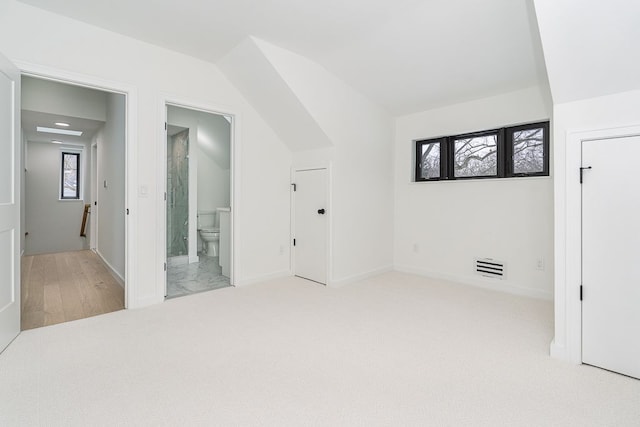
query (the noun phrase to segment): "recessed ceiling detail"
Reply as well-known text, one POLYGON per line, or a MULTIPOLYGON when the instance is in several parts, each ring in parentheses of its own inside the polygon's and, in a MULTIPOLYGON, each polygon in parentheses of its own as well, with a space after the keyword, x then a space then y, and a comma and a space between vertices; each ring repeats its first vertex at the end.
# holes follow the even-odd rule
POLYGON ((82 136, 83 132, 74 130, 62 129, 37 126, 36 128, 37 132, 46 133, 75 136, 82 136))

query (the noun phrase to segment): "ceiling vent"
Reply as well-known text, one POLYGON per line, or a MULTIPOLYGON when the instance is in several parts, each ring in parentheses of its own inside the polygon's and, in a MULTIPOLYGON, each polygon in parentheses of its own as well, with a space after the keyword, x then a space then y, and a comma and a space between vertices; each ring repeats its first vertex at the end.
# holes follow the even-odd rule
POLYGON ((475 261, 475 268, 476 274, 486 277, 501 279, 505 277, 506 273, 505 264, 502 262, 494 259, 488 258, 476 258, 475 261))

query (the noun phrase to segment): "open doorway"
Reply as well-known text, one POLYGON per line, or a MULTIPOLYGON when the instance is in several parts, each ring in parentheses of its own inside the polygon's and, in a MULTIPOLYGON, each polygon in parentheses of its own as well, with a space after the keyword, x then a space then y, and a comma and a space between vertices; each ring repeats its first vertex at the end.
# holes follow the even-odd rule
POLYGON ((97 315, 125 308, 126 264, 125 208, 126 192, 126 95, 23 74, 22 85, 23 183, 22 187, 23 227, 25 234, 21 285, 23 330, 97 315))
POLYGON ((231 219, 232 193, 232 116, 166 104, 165 176, 165 206, 166 276, 165 297, 170 298, 232 286, 232 223, 231 219))

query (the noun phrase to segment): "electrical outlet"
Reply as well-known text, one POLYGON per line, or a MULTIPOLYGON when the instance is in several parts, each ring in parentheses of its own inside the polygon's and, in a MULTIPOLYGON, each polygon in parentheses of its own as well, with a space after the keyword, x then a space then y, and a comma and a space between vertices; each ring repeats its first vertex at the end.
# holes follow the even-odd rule
POLYGON ((413 246, 413 252, 415 253, 419 253, 419 245, 416 243, 414 243, 413 246))
POLYGON ((284 245, 281 245, 279 249, 279 253, 280 255, 284 255, 284 251, 285 251, 284 245))
POLYGON ((536 269, 540 271, 543 271, 545 267, 544 264, 544 258, 541 257, 537 259, 536 265, 536 269))

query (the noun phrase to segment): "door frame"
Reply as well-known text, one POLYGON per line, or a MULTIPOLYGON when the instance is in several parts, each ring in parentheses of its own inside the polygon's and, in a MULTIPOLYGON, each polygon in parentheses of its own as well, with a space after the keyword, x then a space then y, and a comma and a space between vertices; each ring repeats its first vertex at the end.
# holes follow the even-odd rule
POLYGON ((296 216, 295 207, 295 193, 293 189, 293 184, 295 184, 295 178, 296 172, 314 170, 326 170, 327 175, 326 180, 327 207, 326 242, 326 287, 333 286, 333 267, 332 256, 333 252, 332 245, 333 223, 332 194, 332 162, 327 162, 312 165, 314 166, 292 166, 290 173, 290 184, 291 182, 290 194, 290 274, 295 277, 295 250, 293 244, 293 240, 295 236, 295 220, 296 216))
POLYGON ((236 286, 239 268, 239 229, 239 219, 240 193, 239 189, 240 177, 240 146, 241 114, 236 110, 226 106, 209 104, 177 95, 165 93, 161 93, 158 113, 159 121, 157 140, 161 142, 159 146, 156 173, 158 181, 163 186, 164 190, 159 192, 157 200, 157 210, 161 216, 158 222, 157 238, 164 249, 157 252, 158 277, 162 278, 159 282, 163 285, 158 287, 159 296, 163 302, 165 299, 167 283, 165 267, 166 259, 166 243, 167 235, 166 214, 167 216, 164 194, 166 190, 167 175, 167 131, 164 126, 167 121, 167 105, 211 114, 231 117, 230 154, 230 205, 231 211, 230 220, 231 224, 230 247, 230 285, 236 286))
POLYGON ((125 209, 129 213, 125 215, 125 244, 124 303, 125 309, 139 306, 136 298, 137 292, 136 267, 135 256, 136 252, 135 227, 137 220, 137 201, 136 197, 137 177, 135 165, 137 164, 137 89, 133 86, 118 82, 106 80, 92 76, 67 71, 20 61, 13 61, 19 70, 22 76, 28 76, 50 81, 125 95, 125 209))
MULTIPOLYGON (((564 217, 558 218, 564 227, 558 227, 556 217, 556 241, 554 250, 556 259, 554 307, 556 328, 556 335, 551 345, 551 356, 563 358, 578 364, 582 364, 582 305, 579 297, 580 287, 582 280, 582 260, 581 256, 582 240, 582 191, 579 179, 579 169, 582 165, 582 141, 588 141, 628 137, 640 136, 640 124, 624 127, 600 129, 588 131, 568 132, 566 145, 565 194, 566 207, 564 217), (565 248, 561 247, 564 239, 565 248), (565 237, 559 239, 559 235, 565 237)), ((556 184, 556 195, 555 204, 563 202, 557 198, 558 193, 556 184)))
POLYGON ((90 221, 89 244, 89 248, 92 250, 97 250, 98 240, 98 232, 97 228, 98 220, 98 210, 93 202, 98 203, 98 188, 97 177, 99 176, 98 171, 98 163, 97 159, 98 155, 98 150, 97 143, 92 143, 90 146, 90 165, 91 169, 90 176, 90 221))

